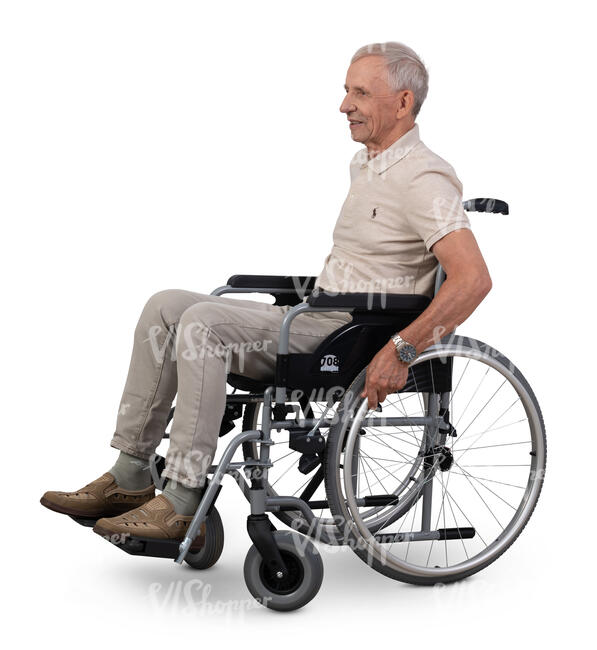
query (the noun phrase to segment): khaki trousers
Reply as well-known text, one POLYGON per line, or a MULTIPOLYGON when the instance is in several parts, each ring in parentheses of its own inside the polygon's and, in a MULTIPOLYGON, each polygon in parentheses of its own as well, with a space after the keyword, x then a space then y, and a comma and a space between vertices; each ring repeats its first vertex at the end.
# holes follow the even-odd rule
MULTIPOLYGON (((111 446, 143 459, 148 459, 163 438, 168 414, 176 394, 177 398, 164 475, 189 487, 201 487, 214 457, 226 401, 226 376, 230 372, 258 379, 271 379, 274 375, 281 322, 290 307, 273 305, 253 300, 245 300, 178 290, 167 290, 155 294, 146 303, 135 330, 132 356, 111 446)), ((302 313, 292 321, 288 351, 300 353, 312 352, 325 337, 352 319, 349 312, 335 312, 302 313)))

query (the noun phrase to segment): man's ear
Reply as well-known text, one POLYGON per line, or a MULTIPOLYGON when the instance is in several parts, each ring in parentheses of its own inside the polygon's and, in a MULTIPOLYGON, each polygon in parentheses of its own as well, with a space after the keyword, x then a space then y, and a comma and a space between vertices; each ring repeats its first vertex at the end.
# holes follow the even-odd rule
POLYGON ((411 112, 414 105, 414 95, 412 91, 408 90, 403 90, 399 92, 397 110, 396 118, 403 118, 411 112))

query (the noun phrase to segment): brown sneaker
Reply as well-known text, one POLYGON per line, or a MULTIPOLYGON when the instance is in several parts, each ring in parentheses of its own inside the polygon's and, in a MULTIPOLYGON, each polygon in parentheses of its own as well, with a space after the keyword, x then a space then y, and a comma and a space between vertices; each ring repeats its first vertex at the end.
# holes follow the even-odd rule
MULTIPOLYGON (((161 494, 146 504, 117 517, 99 519, 93 528, 94 532, 107 538, 132 536, 167 540, 169 539, 179 541, 183 539, 193 516, 177 515, 172 504, 167 498, 161 494)), ((199 535, 195 539, 190 549, 195 552, 201 548, 205 541, 206 528, 204 522, 201 527, 199 535)))
POLYGON ((53 511, 73 516, 94 518, 95 517, 111 517, 131 510, 151 500, 155 495, 155 489, 153 484, 147 488, 135 491, 123 489, 117 486, 114 476, 107 472, 99 478, 75 492, 66 492, 48 491, 40 498, 40 503, 53 511))

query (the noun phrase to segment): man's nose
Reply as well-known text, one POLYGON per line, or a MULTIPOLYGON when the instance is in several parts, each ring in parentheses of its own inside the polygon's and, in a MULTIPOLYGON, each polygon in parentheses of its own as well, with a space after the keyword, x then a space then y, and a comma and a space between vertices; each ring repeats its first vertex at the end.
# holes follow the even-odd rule
POLYGON ((356 107, 352 101, 350 100, 348 96, 346 96, 342 102, 339 109, 342 113, 348 113, 356 111, 356 107))

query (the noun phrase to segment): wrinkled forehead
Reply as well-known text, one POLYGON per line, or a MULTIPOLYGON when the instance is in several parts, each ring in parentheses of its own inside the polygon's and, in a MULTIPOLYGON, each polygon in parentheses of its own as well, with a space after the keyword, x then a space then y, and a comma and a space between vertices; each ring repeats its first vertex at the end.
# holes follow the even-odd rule
POLYGON ((356 90, 361 89, 376 94, 386 94, 391 90, 387 80, 387 73, 385 60, 382 56, 374 55, 370 55, 362 58, 356 61, 349 66, 346 76, 345 85, 345 90, 356 90))

